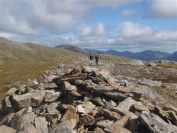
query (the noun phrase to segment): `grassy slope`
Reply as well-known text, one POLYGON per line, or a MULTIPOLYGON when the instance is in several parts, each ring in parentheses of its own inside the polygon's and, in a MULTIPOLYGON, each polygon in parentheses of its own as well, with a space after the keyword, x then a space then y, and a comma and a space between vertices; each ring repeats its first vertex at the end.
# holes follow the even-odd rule
POLYGON ((80 54, 59 48, 55 48, 43 46, 35 44, 25 44, 25 45, 32 50, 24 50, 17 48, 12 48, 2 43, 0 43, 0 47, 1 53, 0 60, 4 63, 0 63, 0 94, 1 94, 7 91, 8 87, 8 85, 18 81, 27 81, 27 79, 33 79, 35 78, 41 73, 48 69, 54 69, 57 65, 62 64, 67 64, 72 62, 76 58, 80 56, 80 54), (73 54, 74 56, 75 58, 73 58, 73 54), (54 60, 59 60, 57 61, 54 60))

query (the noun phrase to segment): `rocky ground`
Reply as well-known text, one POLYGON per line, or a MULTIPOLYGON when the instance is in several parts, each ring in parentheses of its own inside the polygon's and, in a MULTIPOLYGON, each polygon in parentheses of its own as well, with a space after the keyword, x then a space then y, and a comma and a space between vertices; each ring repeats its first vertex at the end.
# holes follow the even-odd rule
POLYGON ((176 95, 177 91, 177 73, 176 62, 162 61, 144 62, 137 60, 126 59, 108 55, 101 55, 99 65, 88 66, 88 59, 81 56, 79 60, 75 60, 70 64, 61 64, 53 70, 47 70, 43 73, 33 80, 28 80, 28 83, 22 84, 18 88, 12 87, 7 93, 2 102, 1 113, 0 131, 3 133, 11 132, 12 133, 60 133, 68 132, 67 133, 129 133, 177 133, 177 99, 176 95))

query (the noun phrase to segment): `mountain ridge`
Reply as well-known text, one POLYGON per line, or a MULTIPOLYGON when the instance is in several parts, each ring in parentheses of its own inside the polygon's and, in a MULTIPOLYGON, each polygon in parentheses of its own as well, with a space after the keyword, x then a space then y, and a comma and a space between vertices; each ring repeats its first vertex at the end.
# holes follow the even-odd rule
POLYGON ((128 57, 133 59, 137 59, 145 61, 160 60, 166 60, 177 61, 177 51, 171 54, 166 52, 157 51, 147 50, 139 52, 135 52, 135 53, 128 51, 119 52, 115 50, 109 49, 108 51, 104 51, 94 50, 92 50, 100 53, 111 54, 118 56, 123 56, 128 57))

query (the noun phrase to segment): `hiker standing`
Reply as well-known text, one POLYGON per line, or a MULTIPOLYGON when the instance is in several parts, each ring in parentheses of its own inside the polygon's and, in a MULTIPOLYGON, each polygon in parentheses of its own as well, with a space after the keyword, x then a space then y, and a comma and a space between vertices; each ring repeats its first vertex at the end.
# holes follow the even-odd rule
POLYGON ((90 61, 89 65, 92 65, 93 59, 93 57, 90 53, 90 58, 89 56, 90 59, 90 61))
POLYGON ((97 66, 98 64, 98 62, 99 58, 98 53, 95 57, 96 63, 97 66))

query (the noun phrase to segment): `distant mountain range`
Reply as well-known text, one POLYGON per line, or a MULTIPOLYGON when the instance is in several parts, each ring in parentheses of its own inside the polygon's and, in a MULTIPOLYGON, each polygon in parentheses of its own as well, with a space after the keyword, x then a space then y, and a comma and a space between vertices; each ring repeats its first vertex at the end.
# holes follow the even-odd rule
MULTIPOLYGON (((119 52, 115 50, 102 51, 96 50, 90 50, 93 51, 100 53, 106 53, 115 55, 120 56, 128 57, 133 59, 137 59, 145 61, 158 60, 168 60, 177 61, 177 51, 171 54, 166 52, 154 51, 148 50, 140 52, 138 52, 134 53, 129 51, 119 52)), ((85 49, 88 50, 90 49, 85 49)))
POLYGON ((102 51, 98 50, 82 49, 78 47, 71 45, 62 45, 54 47, 48 47, 37 44, 27 43, 20 43, 9 40, 5 38, 0 37, 0 62, 9 62, 16 61, 25 62, 46 60, 46 59, 53 58, 57 56, 61 56, 60 52, 58 51, 68 50, 64 52, 71 51, 75 52, 78 54, 88 55, 92 53, 92 54, 101 53, 110 54, 120 56, 128 57, 133 59, 137 59, 145 61, 158 60, 168 60, 177 61, 177 51, 171 54, 166 52, 154 51, 148 50, 140 52, 135 53, 127 51, 121 52, 119 52, 115 50, 102 51))

